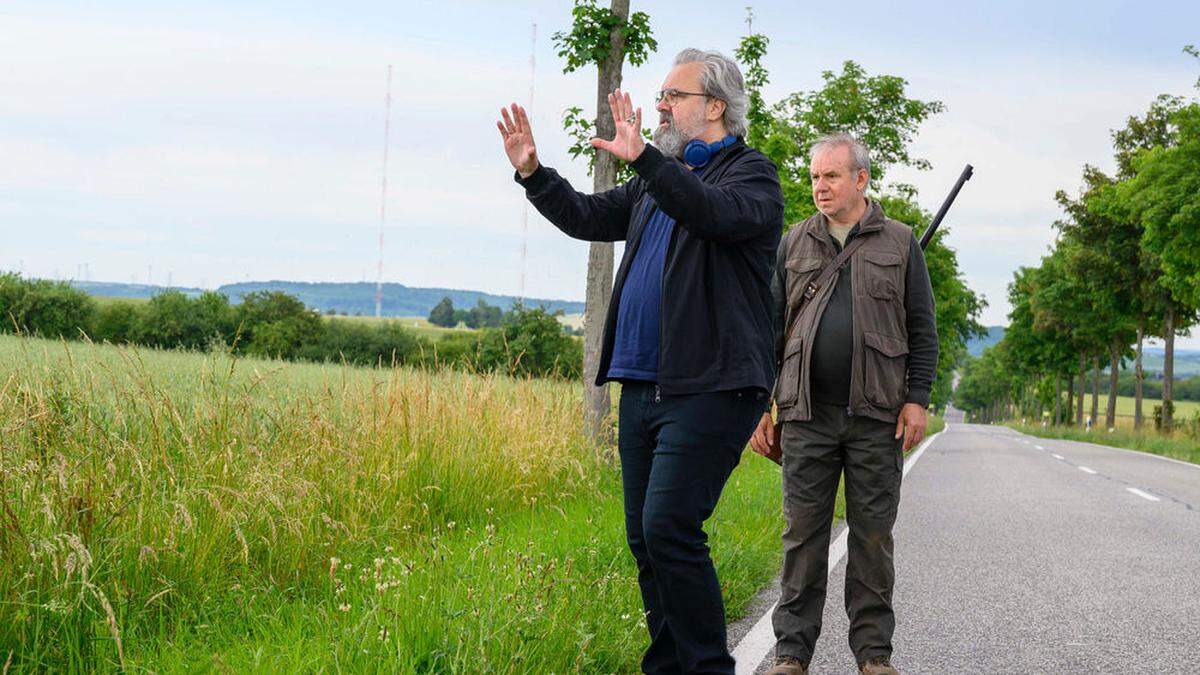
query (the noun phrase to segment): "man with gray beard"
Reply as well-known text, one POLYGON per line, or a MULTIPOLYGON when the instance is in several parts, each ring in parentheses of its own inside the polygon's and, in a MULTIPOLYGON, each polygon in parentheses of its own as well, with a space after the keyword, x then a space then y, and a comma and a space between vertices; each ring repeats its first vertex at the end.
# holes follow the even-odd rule
POLYGON ((618 423, 627 541, 635 559, 651 644, 641 662, 645 673, 734 673, 734 662, 727 649, 723 600, 703 529, 762 412, 775 377, 770 284, 782 229, 783 199, 775 166, 762 154, 745 146, 747 98, 738 64, 722 54, 690 49, 680 52, 656 99, 659 123, 650 146, 641 138, 641 109, 635 109, 629 95, 616 89, 608 99, 616 130, 614 139, 592 139, 592 144, 629 163, 637 175, 624 185, 591 196, 576 191, 557 173, 539 163, 526 111, 515 104, 501 111, 499 126, 506 153, 528 198, 546 218, 571 237, 591 241, 628 241, 614 284, 596 383, 622 382, 618 423))

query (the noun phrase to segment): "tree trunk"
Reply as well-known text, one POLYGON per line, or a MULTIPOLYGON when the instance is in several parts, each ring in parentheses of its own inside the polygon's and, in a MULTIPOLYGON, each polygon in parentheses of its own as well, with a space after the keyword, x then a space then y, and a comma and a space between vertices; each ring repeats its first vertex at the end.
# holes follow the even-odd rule
POLYGON ((1078 373, 1079 383, 1079 394, 1077 398, 1076 422, 1079 426, 1083 427, 1085 423, 1084 414, 1084 403, 1086 388, 1086 356, 1081 353, 1078 373))
POLYGON ((1170 432, 1173 427, 1173 417, 1170 403, 1173 401, 1173 385, 1174 335, 1175 331, 1174 324, 1174 312, 1172 307, 1168 307, 1165 317, 1164 326, 1164 359, 1163 372, 1164 376, 1162 398, 1162 428, 1164 432, 1170 432))
POLYGON ((1067 374, 1067 408, 1066 415, 1063 419, 1063 423, 1069 426, 1075 423, 1075 376, 1067 374))
POLYGON ((1135 430, 1140 430, 1143 422, 1143 385, 1144 377, 1142 356, 1143 356, 1144 329, 1139 325, 1137 332, 1137 342, 1135 372, 1135 399, 1134 426, 1135 430))
POLYGON ((1056 427, 1061 423, 1062 399, 1062 378, 1060 373, 1055 373, 1055 395, 1053 417, 1053 422, 1056 427))
POLYGON ((1118 392, 1119 359, 1119 347, 1113 344, 1110 348, 1110 386, 1109 395, 1106 412, 1106 428, 1110 429, 1115 427, 1115 421, 1118 392))
POLYGON ((1091 425, 1094 427, 1098 420, 1098 399, 1100 376, 1099 357, 1098 354, 1092 356, 1093 371, 1090 414, 1089 416, 1091 425))
MULTIPOLYGON (((584 321, 584 379, 585 430, 589 438, 598 444, 609 445, 613 442, 612 430, 608 418, 611 408, 610 392, 607 385, 595 386, 602 349, 604 325, 610 303, 613 278, 613 245, 610 241, 590 243, 584 321)), ((621 29, 629 14, 629 0, 612 0, 611 11, 622 21, 610 31, 610 50, 608 58, 600 65, 598 73, 596 135, 602 138, 612 138, 616 132, 606 97, 621 84, 625 42, 624 34, 621 29)), ((594 172, 594 192, 598 193, 615 187, 618 161, 609 152, 597 150, 594 172)))

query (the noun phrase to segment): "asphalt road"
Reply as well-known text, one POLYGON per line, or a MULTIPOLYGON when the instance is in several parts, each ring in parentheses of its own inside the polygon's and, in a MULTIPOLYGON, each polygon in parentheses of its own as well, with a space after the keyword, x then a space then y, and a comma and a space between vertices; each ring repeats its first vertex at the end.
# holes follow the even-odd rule
MULTIPOLYGON (((894 597, 898 621, 893 664, 904 673, 1200 673, 1200 467, 1087 443, 1037 439, 1003 427, 953 423, 929 445, 904 478, 900 514, 895 530, 897 583, 894 597)), ((823 630, 810 673, 857 673, 846 639, 847 623, 842 601, 845 557, 831 571, 823 630)), ((738 672, 763 672, 769 659, 747 639, 738 672)), ((742 639, 758 617, 754 615, 730 628, 731 642, 742 639)), ((778 593, 770 588, 759 600, 757 614, 770 610, 778 593)))

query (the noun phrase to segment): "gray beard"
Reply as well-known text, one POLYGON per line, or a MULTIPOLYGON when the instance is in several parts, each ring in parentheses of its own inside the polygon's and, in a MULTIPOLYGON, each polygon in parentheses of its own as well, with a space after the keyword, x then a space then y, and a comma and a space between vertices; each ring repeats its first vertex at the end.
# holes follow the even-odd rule
POLYGON ((672 119, 665 128, 660 127, 656 129, 652 137, 653 144, 665 155, 674 157, 682 158, 684 149, 689 139, 672 119))

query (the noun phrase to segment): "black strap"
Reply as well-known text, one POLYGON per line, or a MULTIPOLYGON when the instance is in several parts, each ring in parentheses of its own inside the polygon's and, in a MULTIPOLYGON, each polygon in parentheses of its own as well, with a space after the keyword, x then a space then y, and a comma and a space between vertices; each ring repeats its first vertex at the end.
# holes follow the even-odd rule
POLYGON ((784 343, 785 345, 791 338, 799 317, 806 303, 814 297, 833 277, 848 260, 857 248, 865 242, 865 238, 860 235, 855 237, 833 260, 824 267, 816 277, 807 284, 800 300, 797 305, 789 323, 784 343))

